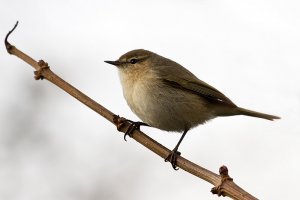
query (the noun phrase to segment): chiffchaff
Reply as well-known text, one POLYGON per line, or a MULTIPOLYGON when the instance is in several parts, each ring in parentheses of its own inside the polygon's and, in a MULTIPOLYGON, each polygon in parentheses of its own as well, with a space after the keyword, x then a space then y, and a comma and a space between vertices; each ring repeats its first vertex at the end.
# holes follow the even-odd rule
POLYGON ((237 106, 227 97, 215 88, 200 80, 193 74, 181 65, 171 60, 149 51, 141 49, 137 49, 129 52, 123 55, 116 61, 104 61, 107 63, 117 66, 119 73, 124 96, 131 110, 144 122, 153 127, 168 131, 184 132, 182 136, 170 155, 165 159, 171 162, 174 169, 176 168, 176 158, 180 153, 177 151, 180 144, 186 134, 191 128, 196 126, 216 117, 223 116, 244 115, 261 118, 269 120, 279 119, 279 117, 245 109, 237 106))

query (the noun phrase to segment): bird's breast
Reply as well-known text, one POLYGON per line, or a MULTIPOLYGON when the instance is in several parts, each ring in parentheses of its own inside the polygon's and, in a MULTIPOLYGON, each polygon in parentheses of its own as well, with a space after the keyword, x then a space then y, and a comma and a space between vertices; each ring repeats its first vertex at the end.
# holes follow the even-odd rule
POLYGON ((120 77, 123 90, 123 94, 130 108, 143 122, 147 123, 151 126, 164 130, 171 131, 181 131, 187 128, 190 128, 198 124, 202 123, 211 118, 206 109, 205 103, 197 96, 164 84, 159 77, 150 71, 146 74, 140 74, 140 76, 134 76, 120 73, 120 77))
POLYGON ((158 90, 157 86, 153 83, 157 82, 157 78, 155 74, 154 73, 150 71, 144 72, 142 71, 134 73, 128 73, 120 71, 120 78, 123 90, 123 95, 131 109, 140 117, 142 115, 141 113, 146 111, 152 107, 154 105, 150 105, 152 104, 155 91, 157 92, 158 90))

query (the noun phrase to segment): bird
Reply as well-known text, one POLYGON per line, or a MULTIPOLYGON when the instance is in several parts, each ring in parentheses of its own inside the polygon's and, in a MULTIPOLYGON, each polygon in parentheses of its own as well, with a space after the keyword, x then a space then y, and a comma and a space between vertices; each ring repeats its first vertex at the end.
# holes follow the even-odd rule
POLYGON ((174 148, 164 160, 170 162, 173 168, 177 170, 176 160, 180 153, 178 149, 187 132, 191 129, 197 126, 217 117, 243 115, 270 120, 280 119, 280 117, 250 110, 238 106, 226 96, 214 87, 197 78, 193 73, 181 65, 174 61, 150 51, 142 49, 135 49, 124 54, 114 61, 103 61, 109 64, 116 66, 118 70, 124 98, 131 109, 142 121, 134 123, 139 130, 140 125, 145 125, 157 128, 165 131, 178 132, 182 133, 181 137, 174 148))

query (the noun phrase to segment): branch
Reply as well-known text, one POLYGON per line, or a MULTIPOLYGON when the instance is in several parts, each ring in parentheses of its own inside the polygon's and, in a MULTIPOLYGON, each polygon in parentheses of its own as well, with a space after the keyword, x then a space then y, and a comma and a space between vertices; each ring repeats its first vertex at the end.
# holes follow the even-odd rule
MULTIPOLYGON (((68 83, 51 71, 47 63, 41 60, 37 62, 32 58, 15 47, 8 42, 8 38, 18 25, 18 21, 10 32, 5 36, 5 45, 8 53, 16 56, 32 66, 35 70, 35 79, 46 79, 60 88, 90 108, 115 125, 116 125, 118 130, 125 133, 131 124, 129 121, 123 121, 120 127, 120 120, 121 118, 116 115, 68 83)), ((228 174, 228 170, 226 166, 222 166, 219 171, 220 175, 218 175, 188 160, 181 156, 178 156, 176 163, 178 167, 193 175, 198 177, 216 186, 210 191, 214 194, 218 194, 220 196, 227 196, 239 200, 258 200, 234 183, 232 178, 228 174)), ((166 158, 171 152, 171 151, 139 130, 134 130, 131 135, 132 138, 147 148, 161 157, 166 158)))

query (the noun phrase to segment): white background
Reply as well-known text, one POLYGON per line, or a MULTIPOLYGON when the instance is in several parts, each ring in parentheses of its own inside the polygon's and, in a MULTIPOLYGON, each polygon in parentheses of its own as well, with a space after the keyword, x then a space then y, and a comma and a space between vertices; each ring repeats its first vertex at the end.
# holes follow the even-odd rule
MULTIPOLYGON (((240 106, 271 114, 280 115, 282 119, 274 122, 242 116, 215 119, 190 131, 180 148, 183 156, 215 172, 223 164, 227 165, 235 182, 259 199, 296 199, 298 195, 300 172, 300 83, 299 79, 300 31, 299 1, 272 1, 254 0, 210 1, 202 0, 170 1, 34 1, 0 0, 0 35, 2 40, 18 19, 20 24, 10 38, 10 42, 36 59, 44 59, 57 74, 115 113, 133 120, 139 120, 128 107, 123 97, 117 71, 114 67, 102 61, 113 60, 130 50, 140 48, 148 49, 176 61, 186 67, 201 79, 216 87, 240 106)), ((15 57, 7 54, 3 42, 0 49, 0 199, 11 200, 58 200, 135 199, 152 200, 173 199, 220 199, 209 192, 212 185, 181 170, 175 172, 169 164, 131 139, 126 142, 114 126, 47 81, 34 81, 32 68, 15 57)), ((143 126, 142 130, 167 147, 173 148, 181 135, 143 126)))

